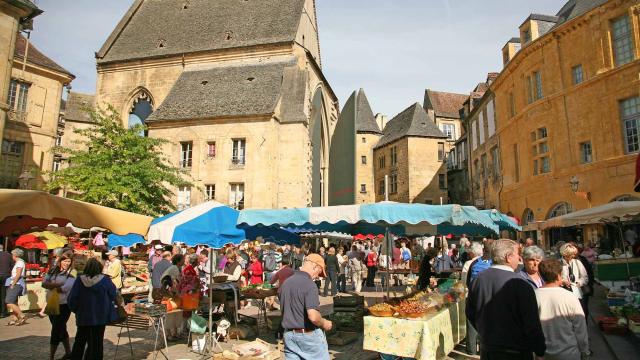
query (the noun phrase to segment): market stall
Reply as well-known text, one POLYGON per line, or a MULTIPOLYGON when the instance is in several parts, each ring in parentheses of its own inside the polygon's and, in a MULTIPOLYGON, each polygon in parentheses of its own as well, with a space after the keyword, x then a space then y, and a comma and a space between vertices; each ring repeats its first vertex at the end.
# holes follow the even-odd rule
POLYGON ((75 233, 77 228, 70 228, 71 223, 82 228, 101 227, 117 233, 134 233, 145 234, 151 221, 150 217, 57 196, 42 191, 24 190, 0 189, 0 229, 3 235, 12 235, 11 247, 19 247, 25 250, 25 278, 27 285, 27 295, 20 298, 19 305, 24 310, 41 309, 45 304, 45 291, 41 285, 42 278, 48 270, 53 258, 51 250, 64 247, 73 248, 75 269, 78 273, 83 271, 87 258, 94 256, 100 257, 101 253, 88 250, 80 244, 77 237, 68 237, 75 233), (23 234, 25 229, 33 226, 44 231, 33 231, 23 234), (52 224, 59 226, 48 226, 52 224))
POLYGON ((480 231, 498 233, 500 228, 490 217, 472 206, 411 204, 390 202, 382 202, 373 204, 351 205, 305 208, 253 210, 255 209, 242 210, 238 219, 238 224, 252 226, 259 225, 270 226, 297 227, 323 229, 330 231, 339 226, 347 231, 350 225, 355 229, 364 225, 372 225, 386 227, 385 241, 382 247, 387 256, 391 258, 392 237, 389 228, 400 225, 408 231, 411 227, 427 225, 437 227, 437 231, 442 227, 447 230, 445 234, 462 229, 466 233, 472 233, 480 231))
POLYGON ((146 234, 152 218, 150 217, 129 212, 53 195, 42 191, 26 190, 0 189, 0 223, 8 218, 16 216, 28 216, 34 219, 61 219, 83 228, 89 228, 96 226, 108 229, 113 233, 122 234, 134 233, 139 234, 146 234))
POLYGON ((401 298, 391 299, 385 303, 377 304, 369 308, 371 315, 364 317, 364 334, 363 349, 383 354, 425 360, 432 360, 445 358, 453 349, 455 345, 466 336, 466 324, 464 294, 464 286, 459 282, 447 290, 451 283, 441 285, 438 290, 431 292, 415 292, 401 298))
MULTIPOLYGON (((628 286, 631 276, 638 274, 638 267, 640 263, 634 260, 630 247, 625 242, 625 236, 623 231, 623 227, 625 222, 638 219, 640 215, 640 201, 615 201, 603 205, 574 212, 561 216, 549 219, 543 224, 542 229, 562 228, 595 224, 603 224, 610 225, 616 228, 618 241, 616 243, 612 256, 600 256, 595 265, 596 279, 603 282, 614 281, 626 281, 628 286)), ((603 284, 611 286, 616 284, 603 284)))

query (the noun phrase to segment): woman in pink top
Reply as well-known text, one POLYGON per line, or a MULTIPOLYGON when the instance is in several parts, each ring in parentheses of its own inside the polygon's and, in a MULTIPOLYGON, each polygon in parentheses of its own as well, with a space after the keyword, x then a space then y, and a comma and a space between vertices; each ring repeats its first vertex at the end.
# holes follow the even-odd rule
POLYGON ((251 263, 248 267, 248 271, 250 276, 250 284, 263 284, 263 268, 261 263, 255 254, 252 254, 250 258, 251 263))

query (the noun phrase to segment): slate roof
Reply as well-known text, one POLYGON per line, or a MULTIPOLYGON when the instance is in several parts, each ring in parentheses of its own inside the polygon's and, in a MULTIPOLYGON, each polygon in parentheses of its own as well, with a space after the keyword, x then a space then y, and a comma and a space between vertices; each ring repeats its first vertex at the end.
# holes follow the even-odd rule
POLYGON ((136 0, 96 55, 98 63, 175 55, 205 51, 294 41, 302 14, 305 0, 168 0, 136 0))
POLYGON ((572 19, 580 16, 593 9, 606 3, 609 0, 569 0, 559 11, 556 15, 559 18, 558 25, 564 22, 568 21, 572 19))
POLYGON ((269 115, 274 113, 278 101, 282 96, 281 122, 301 121, 306 119, 303 113, 305 78, 301 71, 296 71, 297 67, 294 62, 276 62, 267 64, 214 67, 209 69, 186 71, 180 76, 161 105, 147 118, 146 122, 173 120, 202 119, 225 117, 259 115, 269 115))
POLYGON ((69 121, 85 122, 89 123, 94 122, 89 115, 85 110, 94 106, 95 96, 91 94, 87 94, 75 92, 69 92, 65 107, 64 120, 69 121))
POLYGON ((437 138, 444 139, 448 137, 436 126, 434 119, 430 117, 425 110, 419 103, 415 103, 397 115, 387 123, 383 131, 383 135, 380 140, 376 145, 376 148, 381 147, 404 137, 414 137, 437 138))
POLYGON ((530 15, 527 20, 542 21, 556 23, 559 21, 559 17, 555 16, 541 14, 533 13, 530 15))
POLYGON ((382 134, 382 133, 375 119, 374 115, 367 98, 363 89, 361 88, 358 92, 357 96, 356 111, 356 133, 367 133, 382 134))
POLYGON ((424 105, 425 109, 433 109, 436 116, 441 117, 456 118, 460 118, 459 111, 468 96, 468 95, 444 92, 440 92, 427 89, 425 90, 424 105))
MULTIPOLYGON (((29 41, 29 48, 27 56, 27 63, 28 63, 44 67, 48 69, 68 75, 75 79, 75 76, 70 72, 45 55, 34 46, 33 42, 29 41)), ((15 50, 14 57, 22 61, 24 60, 25 53, 27 41, 25 37, 21 35, 18 35, 15 50)))

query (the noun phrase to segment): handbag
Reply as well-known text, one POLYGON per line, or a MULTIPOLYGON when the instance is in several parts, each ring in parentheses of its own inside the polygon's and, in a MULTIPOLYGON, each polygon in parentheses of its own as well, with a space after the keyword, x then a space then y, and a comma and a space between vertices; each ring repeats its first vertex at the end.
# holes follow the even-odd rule
POLYGON ((111 322, 108 324, 118 324, 126 321, 127 319, 128 314, 124 306, 124 300, 120 294, 117 294, 115 299, 112 303, 115 309, 115 315, 116 315, 115 319, 111 322))
POLYGON ((60 299, 59 294, 57 289, 55 289, 51 291, 47 300, 47 304, 45 308, 45 314, 50 315, 59 315, 60 313, 60 299))

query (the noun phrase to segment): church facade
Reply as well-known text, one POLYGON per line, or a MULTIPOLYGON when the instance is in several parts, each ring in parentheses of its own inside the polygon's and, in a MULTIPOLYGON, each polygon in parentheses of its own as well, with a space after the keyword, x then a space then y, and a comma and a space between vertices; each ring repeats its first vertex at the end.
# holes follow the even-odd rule
POLYGON ((336 96, 322 73, 319 41, 314 0, 277 0, 266 2, 226 0, 215 1, 195 0, 136 0, 96 55, 98 75, 95 102, 98 107, 113 106, 121 115, 124 126, 141 121, 148 127, 147 136, 171 140, 163 149, 167 159, 184 171, 193 185, 177 188, 175 201, 180 209, 211 199, 240 208, 277 208, 327 205, 329 201, 329 150, 338 119, 339 106, 336 96))

